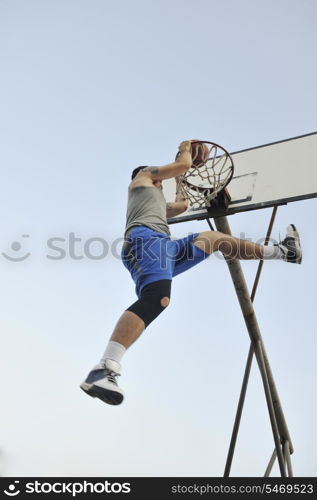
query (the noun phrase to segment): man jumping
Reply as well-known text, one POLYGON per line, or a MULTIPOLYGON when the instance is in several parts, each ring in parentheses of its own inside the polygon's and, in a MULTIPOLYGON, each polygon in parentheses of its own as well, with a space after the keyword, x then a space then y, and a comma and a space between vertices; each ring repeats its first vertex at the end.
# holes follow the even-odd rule
POLYGON ((188 170, 192 166, 191 141, 182 141, 179 147, 179 154, 175 162, 159 167, 138 167, 132 171, 132 180, 129 186, 125 239, 122 251, 122 262, 130 273, 135 284, 138 300, 127 309, 118 320, 101 361, 94 367, 80 387, 90 396, 100 398, 103 402, 113 405, 122 403, 124 396, 122 389, 118 386, 117 380, 121 367, 120 363, 125 352, 138 338, 147 326, 167 307, 170 301, 172 278, 201 262, 214 252, 219 251, 226 257, 243 260, 254 259, 260 260, 269 259, 277 259, 300 264, 302 259, 302 254, 298 232, 293 224, 288 226, 286 238, 279 245, 263 246, 216 231, 209 231, 192 234, 181 239, 171 240, 167 218, 175 216, 185 211, 188 207, 188 202, 182 194, 177 194, 174 203, 166 203, 162 190, 162 181, 166 179, 177 178, 188 170))

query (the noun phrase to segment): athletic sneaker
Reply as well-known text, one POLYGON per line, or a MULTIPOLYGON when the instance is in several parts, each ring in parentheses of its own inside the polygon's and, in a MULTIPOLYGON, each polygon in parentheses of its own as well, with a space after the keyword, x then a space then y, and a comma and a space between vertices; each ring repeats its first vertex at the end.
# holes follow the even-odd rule
POLYGON ((118 385, 116 377, 120 375, 117 370, 119 364, 109 359, 108 358, 105 362, 98 365, 89 373, 85 381, 80 386, 82 390, 92 397, 101 399, 102 401, 111 405, 118 405, 122 403, 124 396, 122 389, 118 385))
POLYGON ((287 234, 284 240, 277 244, 283 253, 283 260, 288 262, 300 264, 302 260, 302 252, 301 248, 299 235, 294 224, 290 224, 287 228, 287 234))

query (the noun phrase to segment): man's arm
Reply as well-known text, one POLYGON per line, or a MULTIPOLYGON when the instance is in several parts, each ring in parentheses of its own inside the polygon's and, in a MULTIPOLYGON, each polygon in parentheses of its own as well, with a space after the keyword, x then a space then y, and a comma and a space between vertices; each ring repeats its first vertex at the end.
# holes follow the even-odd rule
POLYGON ((188 207, 188 202, 189 201, 185 200, 183 201, 175 202, 171 202, 166 204, 166 210, 167 218, 171 218, 176 216, 186 211, 188 207))
MULTIPOLYGON (((183 194, 181 190, 177 190, 175 200, 175 202, 167 203, 166 208, 167 214, 167 218, 175 217, 175 216, 180 214, 184 212, 188 209, 189 203, 188 201, 183 194)), ((176 182, 178 185, 178 178, 176 178, 176 182)))
POLYGON ((175 162, 165 165, 161 167, 148 167, 143 170, 138 174, 139 176, 144 175, 149 177, 153 182, 176 177, 186 172, 190 168, 192 164, 191 147, 191 141, 183 141, 179 146, 179 154, 175 162))

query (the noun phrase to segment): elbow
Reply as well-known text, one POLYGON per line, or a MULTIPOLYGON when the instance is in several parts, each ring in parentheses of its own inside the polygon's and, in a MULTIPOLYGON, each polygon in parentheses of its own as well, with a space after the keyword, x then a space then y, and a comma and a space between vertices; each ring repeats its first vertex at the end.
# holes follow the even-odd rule
POLYGON ((189 204, 188 200, 184 200, 184 201, 177 202, 177 210, 178 214, 180 214, 184 212, 189 208, 189 204))
POLYGON ((189 202, 187 199, 182 202, 183 204, 183 211, 186 211, 189 207, 189 202))

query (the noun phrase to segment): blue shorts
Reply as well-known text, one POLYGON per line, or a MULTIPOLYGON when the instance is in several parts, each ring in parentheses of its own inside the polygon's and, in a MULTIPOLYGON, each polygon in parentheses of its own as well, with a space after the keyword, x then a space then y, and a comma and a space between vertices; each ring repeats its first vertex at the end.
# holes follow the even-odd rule
POLYGON ((155 231, 145 226, 138 226, 133 228, 123 245, 121 256, 124 265, 129 271, 136 286, 136 294, 139 297, 143 287, 155 281, 166 279, 170 280, 175 276, 191 268, 206 259, 209 255, 192 243, 193 239, 197 237, 199 233, 192 234, 186 237, 179 239, 171 239, 168 235, 155 231))

